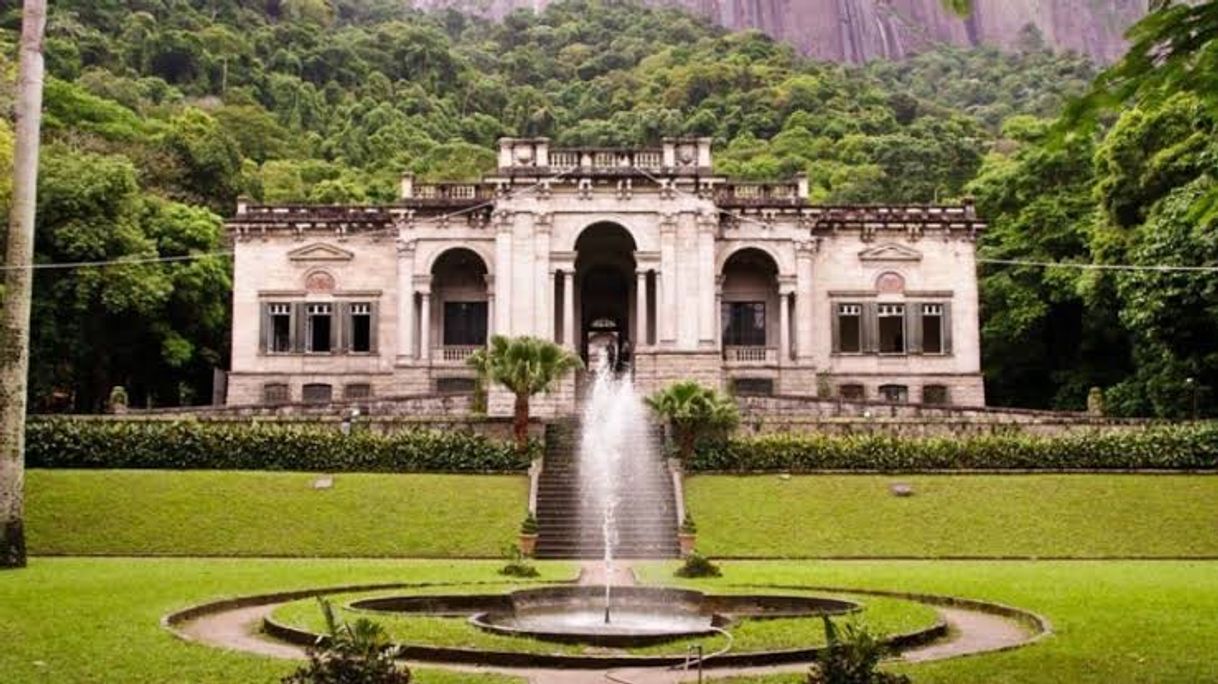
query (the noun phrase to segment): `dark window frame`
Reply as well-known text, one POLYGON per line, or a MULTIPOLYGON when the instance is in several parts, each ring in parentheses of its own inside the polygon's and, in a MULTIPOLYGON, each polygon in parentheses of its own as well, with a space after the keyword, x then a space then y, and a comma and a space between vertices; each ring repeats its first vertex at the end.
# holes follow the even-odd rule
POLYGON ((768 313, 765 301, 755 300, 746 301, 724 301, 721 305, 722 344, 726 347, 757 347, 766 348, 768 344, 768 313), (751 325, 747 324, 750 316, 752 320, 751 325))
POLYGON ((359 354, 369 354, 373 352, 373 338, 375 333, 373 329, 373 323, 372 304, 367 302, 353 302, 348 304, 348 352, 359 354))
POLYGON ((333 402, 333 385, 326 383, 309 383, 302 386, 302 403, 309 404, 327 404, 333 402), (309 396, 324 388, 325 393, 324 398, 320 396, 309 396))
POLYGON ((909 346, 907 338, 907 307, 902 303, 879 303, 876 308, 876 349, 880 355, 903 355, 908 353, 909 346))
POLYGON ((909 403, 909 387, 906 385, 892 383, 879 386, 878 390, 878 394, 882 401, 889 403, 895 403, 902 404, 909 403), (892 397, 895 393, 896 398, 892 397))
POLYGON ((863 333, 864 329, 864 308, 862 304, 854 303, 838 303, 835 310, 837 333, 837 346, 836 353, 847 354, 860 354, 864 353, 863 333), (847 320, 852 320, 853 334, 853 343, 852 348, 848 348, 847 341, 847 332, 849 327, 845 324, 847 320))
POLYGON ((305 352, 315 354, 330 354, 334 352, 335 322, 333 303, 314 303, 306 303, 305 310, 306 319, 305 332, 305 352), (319 331, 316 325, 319 321, 325 321, 324 335, 319 335, 319 331), (324 348, 318 349, 319 340, 323 341, 324 348))

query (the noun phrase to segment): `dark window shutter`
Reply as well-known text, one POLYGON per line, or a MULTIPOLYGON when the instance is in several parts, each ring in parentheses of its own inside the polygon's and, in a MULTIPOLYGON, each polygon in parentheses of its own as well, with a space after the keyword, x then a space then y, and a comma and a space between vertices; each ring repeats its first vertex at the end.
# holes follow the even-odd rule
POLYGON ((862 351, 865 353, 878 353, 879 338, 877 310, 876 302, 867 302, 862 305, 862 318, 861 322, 862 344, 862 351))
POLYGON ((369 346, 369 351, 375 354, 378 350, 377 344, 379 319, 378 302, 372 302, 369 304, 370 308, 369 346))
POLYGON ((943 304, 943 311, 941 319, 943 347, 943 354, 952 354, 952 328, 951 305, 950 301, 943 304))
POLYGON ((840 304, 836 303, 831 303, 831 337, 832 351, 835 353, 841 353, 840 316, 840 304))
POLYGON ((292 316, 293 320, 292 324, 293 336, 291 348, 295 352, 300 353, 305 351, 306 347, 306 334, 307 330, 306 321, 306 305, 302 302, 297 302, 292 305, 292 316))
POLYGON ((922 302, 906 302, 905 307, 906 338, 907 344, 907 353, 918 354, 922 352, 923 331, 922 302))
POLYGON ((260 323, 258 347, 259 354, 266 354, 268 347, 268 342, 272 329, 270 317, 270 305, 263 302, 260 306, 260 323))

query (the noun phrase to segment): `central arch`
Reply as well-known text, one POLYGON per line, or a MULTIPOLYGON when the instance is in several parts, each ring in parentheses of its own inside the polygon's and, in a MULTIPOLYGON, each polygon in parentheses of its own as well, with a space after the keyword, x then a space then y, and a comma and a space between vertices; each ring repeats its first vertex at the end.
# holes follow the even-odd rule
MULTIPOLYGON (((629 350, 634 347, 639 336, 635 322, 634 297, 637 244, 628 230, 619 224, 605 221, 592 224, 582 231, 575 243, 576 319, 579 323, 578 337, 580 354, 587 360, 590 340, 603 337, 613 339, 620 349, 629 350)), ((628 360, 628 351, 621 360, 628 360)))

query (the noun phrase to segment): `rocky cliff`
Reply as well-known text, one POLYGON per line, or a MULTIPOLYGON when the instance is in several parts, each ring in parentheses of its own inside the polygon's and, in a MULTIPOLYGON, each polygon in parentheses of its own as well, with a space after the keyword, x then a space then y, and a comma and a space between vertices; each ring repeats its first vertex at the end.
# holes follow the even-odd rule
MULTIPOLYGON (((805 54, 826 60, 856 62, 882 58, 899 59, 940 41, 963 46, 990 44, 1012 47, 1028 24, 1038 28, 1046 44, 1056 50, 1084 53, 1101 62, 1110 62, 1124 53, 1123 31, 1147 12, 1148 0, 976 0, 972 15, 964 20, 944 9, 940 0, 643 0, 648 3, 680 6, 705 15, 731 29, 757 28, 778 39, 791 43, 805 54)), ((413 0, 419 8, 452 7, 498 18, 517 8, 541 8, 547 0, 413 0)))

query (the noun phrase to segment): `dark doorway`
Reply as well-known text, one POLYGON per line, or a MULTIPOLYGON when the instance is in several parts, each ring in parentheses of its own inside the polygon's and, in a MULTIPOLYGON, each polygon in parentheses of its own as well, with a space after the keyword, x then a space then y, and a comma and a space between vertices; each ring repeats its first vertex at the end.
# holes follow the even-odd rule
POLYGON ((616 341, 615 356, 618 364, 628 363, 636 334, 633 328, 631 303, 634 295, 636 245, 629 233, 622 226, 612 223, 598 223, 587 228, 576 241, 577 314, 580 353, 587 362, 589 338, 601 339, 610 334, 616 341))

